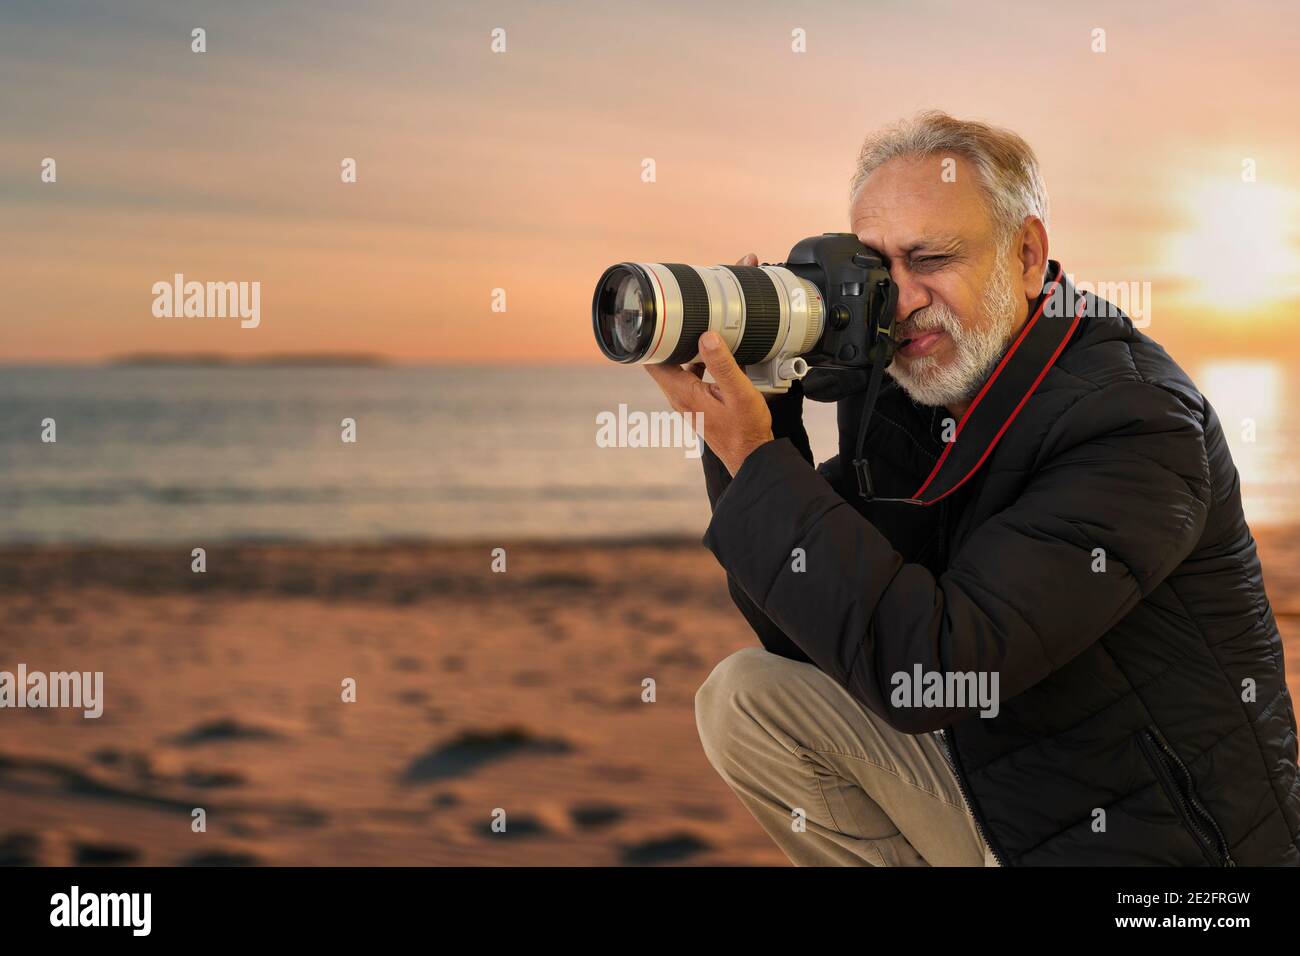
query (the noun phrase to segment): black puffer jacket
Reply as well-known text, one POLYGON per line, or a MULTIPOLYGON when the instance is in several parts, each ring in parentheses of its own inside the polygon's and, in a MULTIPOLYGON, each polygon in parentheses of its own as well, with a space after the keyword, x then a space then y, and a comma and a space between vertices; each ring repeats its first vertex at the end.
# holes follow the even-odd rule
POLYGON ((916 406, 895 386, 883 391, 865 444, 877 495, 894 499, 863 501, 850 468, 864 396, 859 388, 839 398, 840 455, 814 471, 797 391, 773 404, 776 439, 753 452, 733 480, 711 452, 704 459, 714 515, 704 539, 728 573, 733 597, 769 651, 813 662, 893 727, 913 734, 943 729, 964 791, 987 840, 1003 865, 1169 864, 1173 865, 1300 864, 1300 799, 1295 718, 1285 681, 1281 641, 1265 591, 1255 544, 1243 517, 1237 473, 1215 412, 1165 351, 1105 302, 1075 291, 1054 261, 1026 325, 948 443, 942 440, 946 410, 916 406), (986 718, 970 708, 894 706, 891 675, 924 672, 998 672, 1001 710, 986 718), (791 555, 802 548, 805 571, 791 555))

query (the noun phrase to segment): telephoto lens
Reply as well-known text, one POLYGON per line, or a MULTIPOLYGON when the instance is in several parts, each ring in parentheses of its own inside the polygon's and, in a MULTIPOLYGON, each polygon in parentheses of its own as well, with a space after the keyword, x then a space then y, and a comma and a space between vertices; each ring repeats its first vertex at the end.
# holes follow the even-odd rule
POLYGON ((685 363, 698 360, 700 335, 711 329, 718 333, 761 391, 785 391, 791 380, 803 377, 809 366, 801 356, 812 350, 822 335, 825 311, 823 295, 818 286, 782 266, 695 266, 676 263, 622 262, 607 269, 598 282, 593 301, 593 325, 597 343, 607 359, 626 364, 685 363))

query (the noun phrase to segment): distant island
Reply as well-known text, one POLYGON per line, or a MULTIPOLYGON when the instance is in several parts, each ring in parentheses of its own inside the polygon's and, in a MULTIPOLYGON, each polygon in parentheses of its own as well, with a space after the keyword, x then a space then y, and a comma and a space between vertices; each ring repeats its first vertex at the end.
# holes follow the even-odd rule
POLYGON ((205 367, 290 366, 296 367, 387 366, 394 364, 384 357, 368 353, 270 353, 262 355, 232 355, 220 353, 171 353, 141 352, 125 354, 108 358, 108 364, 114 366, 201 366, 205 367))

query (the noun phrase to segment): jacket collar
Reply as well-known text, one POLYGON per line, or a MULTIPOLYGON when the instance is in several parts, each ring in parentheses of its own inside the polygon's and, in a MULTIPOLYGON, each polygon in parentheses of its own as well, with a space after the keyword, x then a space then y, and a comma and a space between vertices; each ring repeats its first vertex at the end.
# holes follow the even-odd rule
POLYGON ((918 489, 908 498, 894 500, 920 505, 931 505, 953 493, 978 472, 1066 346, 1079 325, 1085 306, 1057 260, 1049 260, 1042 291, 1029 310, 1029 318, 957 425, 953 440, 947 444, 931 472, 918 489))

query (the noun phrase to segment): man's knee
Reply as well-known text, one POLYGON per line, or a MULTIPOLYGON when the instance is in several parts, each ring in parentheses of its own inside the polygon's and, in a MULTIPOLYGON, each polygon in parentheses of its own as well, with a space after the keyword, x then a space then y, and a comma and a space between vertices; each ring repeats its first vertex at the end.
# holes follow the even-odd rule
POLYGON ((781 685, 781 672, 783 665, 795 663, 758 647, 747 647, 733 653, 718 663, 695 694, 695 710, 697 726, 706 754, 715 765, 722 748, 737 739, 737 721, 752 721, 763 706, 763 702, 771 690, 781 685))

